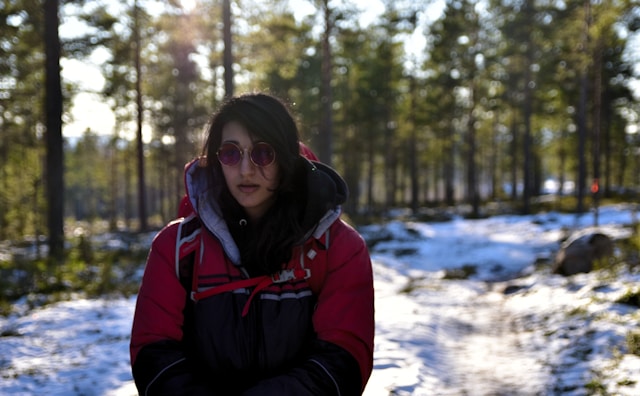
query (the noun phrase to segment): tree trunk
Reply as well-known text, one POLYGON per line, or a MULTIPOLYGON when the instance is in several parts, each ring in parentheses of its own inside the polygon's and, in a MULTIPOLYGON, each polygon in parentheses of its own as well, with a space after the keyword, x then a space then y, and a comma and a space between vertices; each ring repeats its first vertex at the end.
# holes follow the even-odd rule
POLYGON ((117 230, 117 202, 119 189, 118 182, 118 138, 116 134, 111 140, 109 145, 110 157, 109 186, 108 211, 109 215, 108 216, 109 229, 112 233, 117 230))
MULTIPOLYGON (((451 206, 455 205, 455 189, 454 184, 455 170, 455 152, 456 152, 454 139, 455 133, 453 132, 444 138, 444 142, 445 146, 444 151, 445 152, 443 164, 443 172, 445 201, 446 205, 451 206)), ((453 125, 449 124, 449 128, 453 131, 453 125)))
MULTIPOLYGON (((527 35, 527 42, 524 76, 524 92, 523 115, 523 124, 524 128, 523 145, 524 158, 523 171, 523 201, 522 214, 530 214, 530 202, 533 182, 532 177, 533 173, 531 125, 533 94, 532 90, 533 77, 531 67, 536 61, 534 58, 533 37, 530 30, 527 35)), ((533 16, 534 12, 528 2, 526 2, 525 11, 533 16)))
POLYGON ((146 210, 146 193, 145 180, 144 157, 144 146, 142 135, 143 108, 141 86, 141 42, 138 10, 139 10, 137 0, 134 3, 134 30, 135 52, 135 63, 136 79, 135 83, 136 95, 137 121, 137 159, 138 181, 138 200, 139 230, 142 232, 148 230, 146 210))
POLYGON ((518 153, 519 137, 517 119, 517 109, 513 105, 512 110, 511 137, 511 182, 511 200, 515 202, 517 198, 518 194, 518 166, 519 158, 518 153))
POLYGON ((476 102, 476 89, 472 81, 470 89, 471 91, 471 100, 472 102, 468 116, 467 125, 467 202, 472 206, 472 212, 471 216, 475 218, 479 217, 479 206, 480 202, 477 184, 477 164, 476 160, 477 154, 476 152, 477 148, 475 124, 475 118, 473 114, 473 110, 476 102))
POLYGON ((494 200, 497 198, 497 194, 499 187, 499 180, 502 180, 502 176, 503 174, 501 170, 499 170, 500 156, 499 139, 497 135, 499 119, 498 110, 494 109, 496 115, 494 118, 494 122, 492 130, 493 132, 491 136, 491 155, 489 159, 489 170, 491 189, 491 199, 494 200))
POLYGON ((611 147, 615 144, 612 142, 611 125, 611 120, 612 106, 608 88, 605 85, 603 94, 601 114, 603 118, 601 125, 601 129, 602 137, 601 142, 603 143, 604 171, 603 179, 605 180, 603 196, 610 197, 612 192, 612 184, 613 180, 612 167, 612 155, 613 151, 611 147))
POLYGON ((231 23, 231 9, 230 0, 223 0, 223 21, 224 25, 223 30, 224 52, 223 57, 224 75, 225 93, 225 97, 230 99, 234 94, 234 83, 232 46, 231 23))
POLYGON ((47 150, 45 174, 46 178, 48 209, 49 257, 54 263, 60 263, 64 258, 64 158, 62 128, 63 99, 62 94, 60 70, 60 63, 61 49, 58 30, 59 26, 59 0, 45 0, 44 10, 45 14, 45 25, 44 40, 46 56, 46 81, 45 85, 46 99, 46 144, 47 150))
POLYGON ((410 94, 410 105, 409 124, 411 129, 409 141, 409 153, 410 175, 410 188, 411 192, 410 201, 410 206, 411 210, 414 215, 418 213, 419 189, 419 179, 418 167, 416 119, 415 115, 417 114, 416 85, 415 77, 412 74, 409 78, 410 94))
POLYGON ((127 147, 125 153, 124 160, 125 164, 124 171, 124 196, 125 200, 124 205, 124 214, 126 229, 131 231, 132 227, 131 223, 134 216, 134 207, 133 190, 134 188, 133 183, 133 179, 132 168, 134 167, 133 160, 133 153, 128 151, 134 150, 127 147))
POLYGON ((319 159, 327 165, 333 164, 331 158, 333 149, 332 147, 333 143, 332 141, 333 127, 332 110, 333 96, 331 84, 332 76, 332 56, 330 44, 330 38, 332 34, 333 23, 331 19, 331 11, 329 7, 328 0, 323 0, 322 5, 324 16, 324 32, 322 38, 321 82, 321 111, 320 132, 319 159))
POLYGON ((394 139, 395 129, 391 127, 389 121, 391 117, 385 108, 384 114, 385 113, 384 119, 387 120, 382 128, 385 130, 384 139, 384 144, 385 150, 384 155, 385 167, 384 165, 385 199, 385 210, 388 210, 396 205, 397 177, 397 157, 396 152, 397 148, 394 144, 394 139))
MULTIPOLYGON (((577 187, 577 212, 582 213, 585 211, 584 198, 586 187, 586 160, 587 120, 586 121, 587 113, 588 77, 587 76, 588 68, 586 64, 586 60, 583 59, 584 64, 580 66, 581 68, 579 82, 579 99, 577 119, 578 137, 579 140, 577 156, 579 161, 577 187)), ((582 51, 585 52, 588 46, 588 38, 590 7, 590 0, 585 0, 584 4, 585 10, 585 20, 582 44, 582 51)))
POLYGON ((593 69, 595 74, 594 78, 593 97, 593 111, 592 148, 593 152, 592 157, 593 175, 593 179, 591 187, 591 191, 594 209, 594 226, 598 226, 600 186, 600 147, 602 99, 602 53, 603 49, 601 39, 596 46, 593 62, 593 69))

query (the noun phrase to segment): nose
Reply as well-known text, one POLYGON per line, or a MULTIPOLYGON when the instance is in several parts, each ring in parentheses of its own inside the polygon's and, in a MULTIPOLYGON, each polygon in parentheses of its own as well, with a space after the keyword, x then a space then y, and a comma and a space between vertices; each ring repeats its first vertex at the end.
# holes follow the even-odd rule
POLYGON ((245 175, 253 173, 254 169, 254 165, 251 160, 250 158, 250 154, 249 150, 245 149, 244 148, 243 152, 239 166, 240 166, 240 174, 245 175))

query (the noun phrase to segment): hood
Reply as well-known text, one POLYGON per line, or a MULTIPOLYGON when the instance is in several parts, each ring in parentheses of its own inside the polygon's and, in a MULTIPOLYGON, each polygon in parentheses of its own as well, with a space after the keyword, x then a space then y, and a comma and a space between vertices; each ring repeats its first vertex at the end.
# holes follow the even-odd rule
POLYGON ((341 205, 345 202, 348 197, 348 188, 346 182, 334 169, 323 163, 305 159, 305 164, 307 168, 307 204, 303 221, 303 227, 310 230, 309 235, 319 238, 340 215, 341 211, 341 205))
MULTIPOLYGON (((340 217, 342 205, 348 197, 348 187, 343 178, 332 168, 322 163, 304 158, 304 164, 307 176, 307 203, 303 220, 303 227, 308 230, 304 239, 311 237, 320 238, 336 219, 340 217)), ((196 159, 185 166, 185 185, 188 201, 184 205, 191 208, 200 218, 203 224, 221 243, 225 252, 231 261, 237 265, 240 261, 240 253, 222 216, 218 201, 224 181, 209 174, 208 168, 204 166, 203 159, 196 159)))

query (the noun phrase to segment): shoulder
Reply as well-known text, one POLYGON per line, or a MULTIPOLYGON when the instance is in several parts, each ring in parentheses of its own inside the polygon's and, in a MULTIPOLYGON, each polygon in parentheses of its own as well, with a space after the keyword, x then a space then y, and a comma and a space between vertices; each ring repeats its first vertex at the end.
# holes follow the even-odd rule
POLYGON ((341 219, 337 219, 331 226, 329 229, 328 253, 337 261, 342 261, 349 260, 355 256, 363 257, 367 262, 369 259, 369 255, 366 243, 363 237, 350 225, 345 222, 341 219))
POLYGON ((159 231, 153 239, 152 243, 152 247, 165 246, 169 241, 173 241, 175 246, 175 243, 180 225, 184 219, 183 218, 179 218, 174 220, 169 223, 159 231))
POLYGON ((201 224, 199 219, 194 214, 187 217, 175 219, 169 223, 157 233, 152 242, 151 253, 160 253, 164 255, 174 255, 177 248, 184 249, 184 246, 191 244, 196 240, 201 231, 201 224))
POLYGON ((363 237, 357 232, 355 228, 350 225, 340 218, 337 218, 334 222, 329 229, 330 234, 332 237, 332 242, 339 242, 343 244, 365 244, 363 237))

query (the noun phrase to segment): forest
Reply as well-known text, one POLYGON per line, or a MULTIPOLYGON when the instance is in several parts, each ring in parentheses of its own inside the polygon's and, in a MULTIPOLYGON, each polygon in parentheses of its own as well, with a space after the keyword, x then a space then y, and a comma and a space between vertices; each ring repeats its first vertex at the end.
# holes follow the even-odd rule
POLYGON ((113 231, 156 229, 176 216, 176 209, 184 190, 182 174, 185 163, 200 154, 203 127, 224 98, 247 91, 269 91, 287 101, 298 120, 303 141, 346 178, 351 193, 344 212, 353 217, 378 215, 400 206, 418 214, 423 208, 468 206, 470 216, 482 216, 482 207, 491 202, 509 203, 521 214, 531 213, 550 179, 561 187, 550 192, 567 199, 569 210, 583 213, 602 199, 637 199, 640 186, 640 38, 640 3, 636 0, 380 0, 383 11, 365 25, 361 17, 368 3, 345 0, 190 0, 10 0, 0 4, 0 241, 46 237, 50 256, 61 258, 76 222, 113 231), (89 126, 80 138, 66 138, 62 132, 82 87, 61 78, 61 65, 66 59, 92 63, 98 53, 105 84, 100 92, 89 92, 111 107, 116 123, 110 135, 99 134, 89 126), (303 6, 311 13, 295 12, 303 6))

